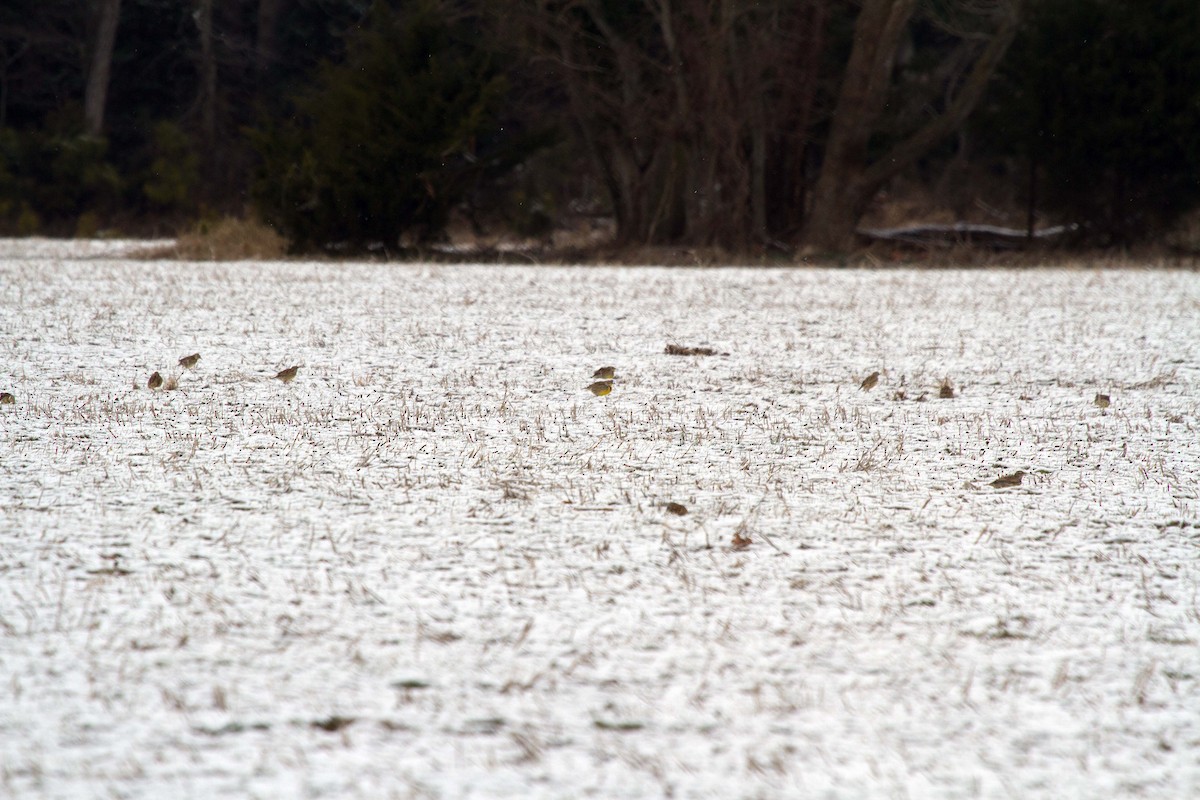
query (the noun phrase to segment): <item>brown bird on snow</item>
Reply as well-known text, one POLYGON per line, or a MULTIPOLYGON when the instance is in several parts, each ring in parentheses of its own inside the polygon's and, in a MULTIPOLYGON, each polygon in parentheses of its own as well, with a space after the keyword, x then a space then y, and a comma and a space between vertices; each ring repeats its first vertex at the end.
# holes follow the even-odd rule
POLYGON ((593 374, 593 379, 604 380, 613 380, 615 377, 615 367, 611 366, 607 366, 597 369, 593 374))
POLYGON ((593 383, 586 387, 594 396, 604 396, 610 394, 613 388, 613 380, 601 380, 593 383))
POLYGON ((0 405, 15 404, 15 397, 12 393, 6 392, 0 392, 0 405))
POLYGON ((875 371, 862 380, 860 386, 860 390, 867 391, 875 387, 878 383, 880 375, 880 371, 875 371))
POLYGON ((196 353, 179 358, 178 364, 185 369, 191 369, 197 364, 201 357, 199 353, 196 353))
POLYGON ((155 371, 150 376, 147 383, 147 387, 152 390, 160 388, 163 384, 163 378, 159 372, 155 371))
POLYGON ((286 384, 292 382, 297 377, 299 366, 294 366, 278 372, 274 377, 286 384))
POLYGON ((1101 409, 1105 409, 1109 407, 1111 403, 1111 400, 1109 395, 1097 393, 1094 399, 1094 404, 1101 409))
POLYGON ((1026 474, 1024 471, 1018 470, 1010 474, 1002 476, 998 478, 990 483, 992 487, 1000 489, 1017 487, 1021 484, 1023 476, 1026 474))

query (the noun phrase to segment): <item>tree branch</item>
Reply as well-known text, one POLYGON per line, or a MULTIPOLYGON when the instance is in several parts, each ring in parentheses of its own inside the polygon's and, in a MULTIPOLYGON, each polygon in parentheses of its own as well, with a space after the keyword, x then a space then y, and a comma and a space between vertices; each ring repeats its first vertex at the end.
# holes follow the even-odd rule
POLYGON ((975 63, 956 96, 944 112, 931 120, 866 169, 860 179, 864 185, 879 185, 890 179, 930 150, 939 141, 961 126, 981 98, 991 76, 1014 38, 1018 25, 1018 2, 1014 2, 1012 9, 975 63))

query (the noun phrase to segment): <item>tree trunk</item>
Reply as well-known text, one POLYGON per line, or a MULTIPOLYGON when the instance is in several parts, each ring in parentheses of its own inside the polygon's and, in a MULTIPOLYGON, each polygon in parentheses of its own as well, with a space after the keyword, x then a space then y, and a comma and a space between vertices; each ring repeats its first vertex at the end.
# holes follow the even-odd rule
POLYGON ((1028 160, 1028 181, 1026 227, 1027 239, 1033 241, 1036 229, 1037 189, 1037 172, 1038 164, 1036 158, 1031 155, 1028 160))
POLYGON ((851 247, 854 230, 873 193, 861 178, 866 166, 867 146, 883 108, 895 54, 905 27, 916 6, 916 0, 866 0, 856 22, 851 53, 843 78, 806 229, 807 243, 820 248, 838 251, 851 247))
POLYGON ((96 26, 85 90, 84 107, 85 130, 88 135, 99 136, 103 134, 107 95, 111 74, 112 58, 119 21, 121 0, 100 0, 95 10, 96 26))
POLYGON ((9 68, 19 61, 29 47, 29 41, 25 40, 11 54, 6 43, 0 43, 0 130, 7 126, 7 114, 9 83, 9 68))
POLYGON ((873 197, 888 180, 923 156, 963 123, 982 95, 988 81, 1015 35, 1020 0, 1013 0, 996 31, 946 108, 876 161, 867 161, 868 145, 883 112, 894 59, 902 34, 916 7, 916 0, 866 0, 856 23, 851 54, 838 97, 824 157, 805 230, 806 243, 821 250, 844 251, 853 248, 855 230, 873 197))
POLYGON ((284 4, 284 0, 259 0, 257 20, 255 63, 256 72, 260 81, 274 63, 277 56, 277 36, 278 20, 284 4))
POLYGON ((764 241, 767 237, 767 203, 766 180, 767 154, 767 134, 760 121, 756 123, 751 133, 750 172, 751 189, 750 202, 752 221, 752 234, 756 241, 764 241))
POLYGON ((198 0, 198 8, 195 17, 200 39, 201 51, 200 77, 201 81, 200 92, 201 130, 205 145, 210 154, 216 139, 216 96, 217 70, 213 42, 213 0, 198 0))

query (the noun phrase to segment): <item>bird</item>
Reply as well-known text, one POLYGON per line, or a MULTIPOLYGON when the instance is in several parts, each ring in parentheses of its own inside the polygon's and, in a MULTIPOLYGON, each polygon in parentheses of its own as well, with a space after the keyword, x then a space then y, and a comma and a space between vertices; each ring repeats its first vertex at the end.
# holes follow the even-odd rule
POLYGON ((955 393, 953 386, 948 378, 945 378, 939 388, 939 399, 952 399, 955 393))
POLYGON ((1026 474, 1024 471, 1018 470, 1010 474, 1004 475, 989 483, 992 487, 1000 489, 1017 487, 1021 484, 1023 476, 1026 474))
POLYGON ((147 387, 152 390, 160 388, 163 384, 163 378, 159 372, 155 371, 150 376, 147 383, 147 387))
POLYGON ((593 373, 593 379, 604 380, 612 380, 616 377, 615 372, 615 367, 611 366, 606 366, 598 369, 593 373))
POLYGON ((1108 408, 1110 406, 1111 402, 1110 396, 1105 394, 1097 393, 1094 399, 1094 404, 1098 407, 1102 409, 1108 408))
POLYGON ((274 377, 286 384, 292 382, 297 377, 299 366, 294 366, 278 372, 274 377))
POLYGON ((680 503, 671 501, 667 503, 665 506, 666 511, 674 515, 680 516, 684 516, 688 514, 688 510, 687 507, 680 503))
POLYGON ((199 353, 195 353, 183 357, 179 359, 178 364, 185 369, 190 369, 194 367, 200 359, 201 357, 199 353))
POLYGON ((594 396, 603 396, 611 393, 613 386, 613 380, 601 380, 593 383, 586 387, 594 396))
POLYGON ((867 391, 875 387, 878 383, 880 375, 880 371, 875 371, 869 375, 861 382, 860 387, 862 390, 867 391))
POLYGON ((16 404, 15 396, 9 392, 0 392, 0 405, 16 404))

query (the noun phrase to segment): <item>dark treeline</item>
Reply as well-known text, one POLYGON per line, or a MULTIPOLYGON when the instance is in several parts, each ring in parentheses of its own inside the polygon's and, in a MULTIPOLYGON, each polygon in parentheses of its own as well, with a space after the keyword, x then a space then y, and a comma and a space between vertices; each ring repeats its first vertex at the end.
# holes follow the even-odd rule
POLYGON ((580 213, 611 217, 621 245, 686 244, 749 251, 772 247, 848 250, 861 219, 901 185, 919 189, 961 217, 985 200, 1025 225, 1070 222, 1078 240, 1106 246, 1156 238, 1200 203, 1200 2, 1177 0, 555 0, 8 0, 0 8, 0 234, 167 233, 207 216, 254 213, 284 233, 298 250, 436 240, 455 216, 476 226, 536 236, 580 213))

